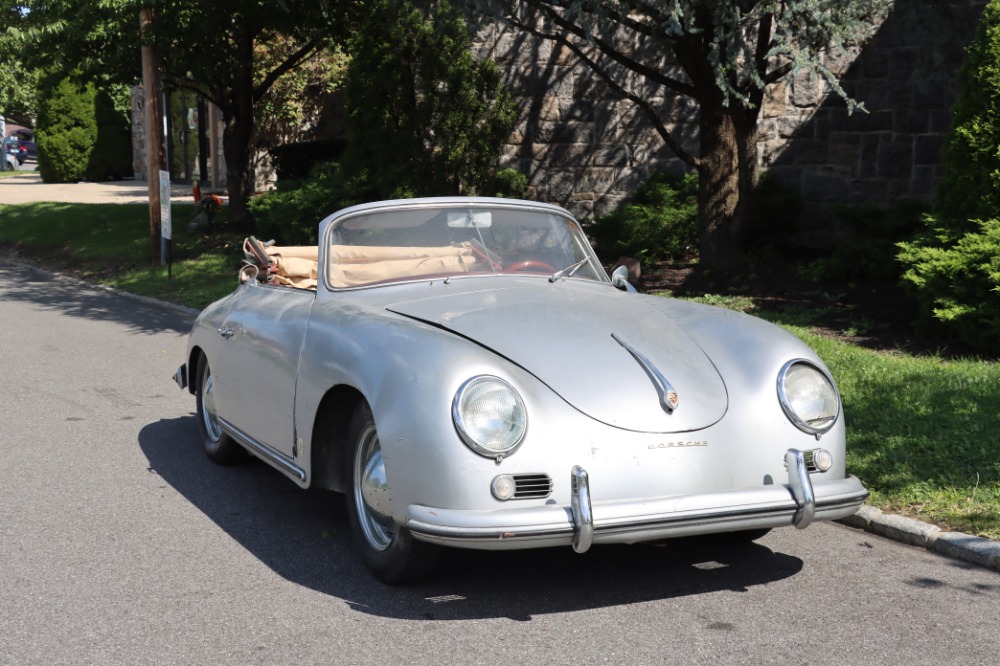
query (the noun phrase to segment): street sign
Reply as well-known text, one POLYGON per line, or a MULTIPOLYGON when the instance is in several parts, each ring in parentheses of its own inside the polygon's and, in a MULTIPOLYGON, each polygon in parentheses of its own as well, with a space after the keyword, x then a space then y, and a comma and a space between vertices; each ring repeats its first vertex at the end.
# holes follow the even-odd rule
POLYGON ((161 235, 161 265, 170 264, 170 248, 172 236, 171 210, 170 199, 170 175, 168 171, 160 170, 159 175, 160 201, 161 235))

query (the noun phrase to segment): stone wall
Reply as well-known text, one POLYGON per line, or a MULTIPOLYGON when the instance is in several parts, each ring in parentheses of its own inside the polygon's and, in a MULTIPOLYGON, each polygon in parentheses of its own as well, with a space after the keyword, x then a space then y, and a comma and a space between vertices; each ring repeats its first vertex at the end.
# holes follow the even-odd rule
MULTIPOLYGON (((832 224, 829 203, 885 204, 905 197, 929 198, 941 174, 940 150, 957 90, 955 74, 985 4, 985 0, 898 0, 894 10, 862 49, 827 56, 824 64, 841 77, 843 89, 868 110, 849 113, 845 102, 820 79, 802 73, 770 87, 760 123, 760 165, 803 194, 809 219, 824 225, 832 224)), ((476 51, 497 61, 521 107, 520 121, 503 153, 502 166, 518 168, 528 176, 533 197, 567 206, 578 215, 600 214, 618 205, 651 170, 683 171, 684 166, 665 146, 642 115, 561 47, 495 24, 481 30, 476 51)), ((697 154, 697 107, 683 98, 650 89, 648 96, 662 108, 685 148, 697 154)))

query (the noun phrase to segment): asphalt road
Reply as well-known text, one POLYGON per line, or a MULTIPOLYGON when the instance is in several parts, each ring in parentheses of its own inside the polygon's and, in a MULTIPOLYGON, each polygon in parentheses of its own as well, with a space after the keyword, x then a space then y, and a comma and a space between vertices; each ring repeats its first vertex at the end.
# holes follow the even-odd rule
POLYGON ((178 390, 169 378, 181 360, 190 317, 0 260, 0 416, 0 665, 57 664, 676 664, 996 664, 1000 658, 1000 574, 831 523, 772 532, 757 545, 734 549, 679 541, 660 547, 597 547, 580 556, 568 549, 500 554, 452 551, 436 579, 417 586, 391 589, 370 578, 351 549, 343 500, 335 494, 302 491, 258 462, 227 469, 212 465, 199 450, 191 396, 178 390))

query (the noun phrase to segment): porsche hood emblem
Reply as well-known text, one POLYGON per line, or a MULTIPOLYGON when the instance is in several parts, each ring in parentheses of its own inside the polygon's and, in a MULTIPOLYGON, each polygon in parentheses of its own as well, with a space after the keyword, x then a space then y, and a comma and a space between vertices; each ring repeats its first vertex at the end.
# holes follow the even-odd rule
POLYGON ((627 351, 643 368, 655 386, 659 395, 661 407, 668 413, 672 413, 679 405, 679 394, 657 368, 642 354, 616 334, 612 333, 612 338, 627 351))

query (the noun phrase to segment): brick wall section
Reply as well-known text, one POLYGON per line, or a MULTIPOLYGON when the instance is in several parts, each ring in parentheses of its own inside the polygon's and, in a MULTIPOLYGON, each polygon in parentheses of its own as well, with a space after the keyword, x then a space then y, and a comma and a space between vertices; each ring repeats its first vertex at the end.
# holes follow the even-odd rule
MULTIPOLYGON (((825 65, 840 76, 845 92, 864 104, 868 112, 849 113, 846 104, 823 82, 802 72, 771 87, 761 116, 759 142, 761 166, 801 192, 807 203, 807 218, 820 225, 834 224, 828 210, 829 203, 884 204, 903 198, 929 199, 941 175, 940 150, 949 121, 949 109, 957 94, 956 71, 974 31, 985 0, 898 0, 897 7, 881 26, 873 26, 873 36, 861 50, 826 56, 825 65)), ((617 206, 651 170, 666 169, 681 172, 684 168, 632 104, 619 98, 563 48, 494 24, 480 31, 475 51, 498 62, 521 109, 520 121, 503 152, 502 165, 517 168, 528 176, 532 196, 566 206, 580 216, 600 214, 617 206)), ((683 99, 650 89, 647 94, 663 107, 686 149, 697 152, 697 108, 683 99)))

